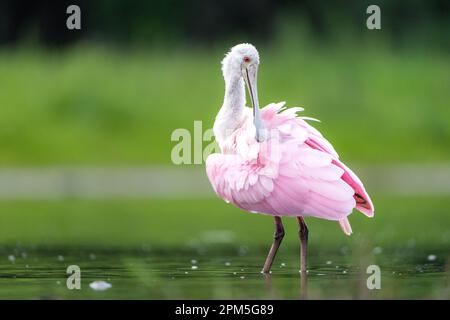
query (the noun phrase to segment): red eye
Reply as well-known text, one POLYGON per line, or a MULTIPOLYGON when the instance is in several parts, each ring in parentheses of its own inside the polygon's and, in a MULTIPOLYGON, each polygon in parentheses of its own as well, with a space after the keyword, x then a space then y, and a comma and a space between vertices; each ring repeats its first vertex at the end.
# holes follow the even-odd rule
POLYGON ((243 61, 247 63, 250 62, 250 58, 248 56, 244 56, 243 61))

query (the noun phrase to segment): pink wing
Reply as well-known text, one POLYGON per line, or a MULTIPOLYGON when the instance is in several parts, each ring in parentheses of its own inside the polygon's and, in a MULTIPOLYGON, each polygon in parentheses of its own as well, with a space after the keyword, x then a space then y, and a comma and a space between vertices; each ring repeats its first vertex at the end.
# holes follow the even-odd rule
POLYGON ((302 108, 292 108, 282 111, 283 103, 269 105, 260 111, 269 136, 263 143, 257 143, 254 138, 254 129, 251 120, 235 131, 228 140, 230 144, 225 148, 230 153, 222 154, 213 154, 208 157, 206 163, 207 174, 216 193, 225 200, 247 211, 282 216, 311 216, 338 221, 346 234, 351 234, 351 228, 347 218, 355 207, 368 216, 373 216, 373 206, 361 182, 354 173, 339 161, 337 153, 332 146, 318 131, 295 114, 302 108))

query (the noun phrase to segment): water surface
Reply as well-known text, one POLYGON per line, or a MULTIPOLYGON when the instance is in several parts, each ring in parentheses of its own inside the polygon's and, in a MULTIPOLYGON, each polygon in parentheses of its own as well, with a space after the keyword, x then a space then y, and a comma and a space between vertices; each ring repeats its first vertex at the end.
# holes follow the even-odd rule
POLYGON ((449 282, 449 258, 447 250, 434 250, 433 254, 415 249, 387 249, 375 248, 367 254, 346 252, 345 248, 335 255, 323 253, 310 255, 308 275, 302 279, 298 271, 298 257, 295 249, 282 251, 275 262, 270 275, 264 276, 259 272, 266 252, 238 248, 223 248, 219 251, 210 250, 170 249, 161 250, 144 247, 126 249, 72 248, 4 247, 0 249, 0 298, 5 299, 162 299, 339 299, 379 299, 383 298, 450 299, 449 282), (81 270, 81 290, 69 290, 66 285, 67 278, 66 269, 69 265, 78 265, 81 270), (379 265, 381 272, 381 289, 368 290, 366 268, 372 264, 379 265), (104 281, 111 284, 111 288, 98 292, 88 285, 94 281, 104 281))

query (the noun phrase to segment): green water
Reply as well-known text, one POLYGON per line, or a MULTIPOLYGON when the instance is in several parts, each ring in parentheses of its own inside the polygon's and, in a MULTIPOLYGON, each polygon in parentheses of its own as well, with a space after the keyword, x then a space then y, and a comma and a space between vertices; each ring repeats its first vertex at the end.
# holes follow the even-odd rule
POLYGON ((314 254, 310 255, 308 275, 302 279, 298 271, 298 259, 296 250, 286 250, 276 258, 271 275, 265 276, 259 273, 265 252, 230 248, 223 252, 199 251, 162 251, 144 247, 131 250, 101 250, 93 248, 76 249, 70 248, 37 248, 17 247, 1 249, 0 278, 0 298, 5 299, 153 299, 329 299, 380 299, 384 298, 441 299, 450 299, 450 285, 448 267, 448 250, 434 251, 433 256, 410 247, 386 252, 380 248, 374 248, 373 252, 360 256, 341 248, 339 254, 314 254), (67 278, 66 267, 75 264, 81 268, 81 290, 69 290, 66 285, 67 278), (381 271, 381 289, 367 289, 367 265, 378 264, 381 271), (88 285, 94 281, 106 281, 113 286, 103 291, 92 290, 88 285))
POLYGON ((309 272, 306 279, 300 279, 297 225, 295 219, 283 219, 286 234, 275 261, 271 277, 262 277, 260 271, 273 237, 273 218, 265 216, 245 213, 218 199, 105 200, 88 200, 66 199, 59 201, 0 201, 0 299, 22 298, 27 299, 114 299, 118 298, 151 299, 241 298, 258 299, 270 298, 289 299, 306 298, 345 299, 360 298, 377 299, 426 298, 449 299, 450 241, 450 199, 446 197, 399 197, 373 195, 377 211, 372 220, 356 212, 349 217, 354 233, 349 237, 344 235, 336 222, 306 218, 309 228, 309 272), (68 290, 66 269, 70 265, 78 265, 81 270, 81 290, 68 290), (368 290, 366 268, 371 265, 379 265, 381 272, 381 289, 368 290), (104 291, 95 291, 88 285, 94 281, 105 281, 111 284, 111 288, 104 291))

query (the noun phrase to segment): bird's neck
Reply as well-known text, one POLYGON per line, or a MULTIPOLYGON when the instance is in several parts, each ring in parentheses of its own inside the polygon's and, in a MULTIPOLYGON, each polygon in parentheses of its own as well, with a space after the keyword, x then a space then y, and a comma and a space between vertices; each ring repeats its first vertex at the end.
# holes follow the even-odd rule
POLYGON ((232 132, 240 125, 241 125, 244 118, 245 96, 245 88, 243 78, 239 75, 229 77, 225 77, 225 93, 223 105, 216 117, 214 125, 214 132, 217 143, 218 142, 220 146, 232 132))
POLYGON ((242 116, 245 103, 245 88, 243 78, 239 75, 235 75, 230 77, 225 80, 225 93, 224 100, 222 108, 224 115, 225 115, 236 120, 240 120, 242 116))

